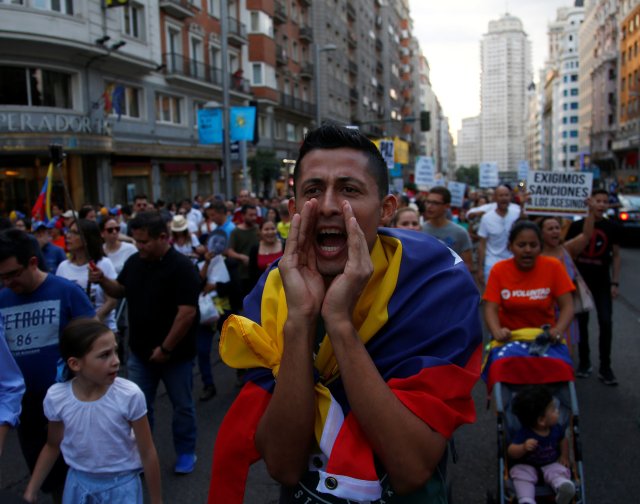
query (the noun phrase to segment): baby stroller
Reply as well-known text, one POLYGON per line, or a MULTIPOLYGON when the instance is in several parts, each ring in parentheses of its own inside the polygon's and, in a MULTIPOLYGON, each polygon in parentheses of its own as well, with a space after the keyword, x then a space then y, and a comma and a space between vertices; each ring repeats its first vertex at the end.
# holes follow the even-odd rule
MULTIPOLYGON (((586 504, 583 464, 579 425, 579 411, 572 364, 568 349, 565 343, 553 343, 547 331, 548 327, 541 329, 524 329, 512 332, 512 339, 502 344, 493 340, 484 363, 482 375, 494 400, 497 419, 497 454, 498 470, 496 498, 490 490, 487 495, 487 504, 504 504, 517 502, 514 486, 509 475, 512 462, 506 452, 512 438, 520 427, 520 422, 512 410, 512 400, 525 385, 544 384, 549 388, 559 405, 560 417, 559 423, 564 429, 569 443, 572 480, 576 488, 576 493, 572 502, 576 504, 586 504)), ((535 492, 537 502, 555 502, 554 491, 539 477, 535 492)))

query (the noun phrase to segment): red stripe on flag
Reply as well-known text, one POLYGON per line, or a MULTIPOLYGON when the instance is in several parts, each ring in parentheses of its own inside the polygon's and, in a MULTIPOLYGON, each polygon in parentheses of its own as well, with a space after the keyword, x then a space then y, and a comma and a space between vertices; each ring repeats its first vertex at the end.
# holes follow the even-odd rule
POLYGON ((271 398, 271 393, 249 381, 242 389, 224 418, 217 435, 214 449, 212 469, 208 500, 208 504, 241 504, 243 501, 247 477, 250 465, 258 461, 261 457, 255 446, 254 436, 259 422, 271 398))
POLYGON ((517 356, 519 357, 504 357, 493 362, 489 369, 487 383, 487 389, 490 392, 496 382, 501 382, 513 384, 538 384, 574 381, 574 372, 572 366, 563 360, 554 358, 526 357, 517 356))

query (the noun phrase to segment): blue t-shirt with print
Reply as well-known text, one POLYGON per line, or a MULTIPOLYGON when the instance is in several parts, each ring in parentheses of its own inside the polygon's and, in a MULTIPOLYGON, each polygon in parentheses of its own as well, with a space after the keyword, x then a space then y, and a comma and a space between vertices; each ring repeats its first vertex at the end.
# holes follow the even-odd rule
POLYGON ((530 429, 525 427, 521 428, 515 435, 513 441, 514 444, 522 444, 528 439, 532 438, 538 441, 538 447, 533 451, 528 453, 522 458, 517 460, 519 462, 531 465, 535 467, 541 467, 558 461, 560 454, 560 442, 565 438, 564 430, 560 425, 556 424, 551 428, 550 433, 546 436, 541 436, 530 429))
POLYGON ((95 311, 88 298, 81 288, 68 280, 48 274, 45 280, 34 292, 24 295, 17 294, 8 288, 0 289, 0 312, 4 318, 5 334, 8 345, 24 377, 27 390, 34 392, 44 392, 56 381, 57 367, 60 357, 58 345, 61 332, 71 320, 80 317, 95 317, 95 311))

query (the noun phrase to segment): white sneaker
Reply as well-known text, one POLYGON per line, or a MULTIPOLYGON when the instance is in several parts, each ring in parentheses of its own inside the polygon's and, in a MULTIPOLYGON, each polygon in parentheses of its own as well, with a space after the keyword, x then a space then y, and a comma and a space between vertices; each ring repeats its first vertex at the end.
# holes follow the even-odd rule
POLYGON ((568 480, 566 480, 558 486, 556 490, 556 500, 555 498, 557 504, 569 504, 573 498, 575 494, 575 486, 573 482, 568 480))

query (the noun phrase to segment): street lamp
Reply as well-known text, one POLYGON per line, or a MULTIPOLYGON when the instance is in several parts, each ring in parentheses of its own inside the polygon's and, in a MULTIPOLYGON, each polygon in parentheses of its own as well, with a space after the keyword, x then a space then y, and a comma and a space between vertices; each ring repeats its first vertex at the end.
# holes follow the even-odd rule
POLYGON ((316 43, 314 44, 315 50, 315 63, 316 75, 315 84, 316 106, 316 127, 320 127, 321 123, 320 98, 321 93, 320 88, 320 60, 321 52, 335 51, 338 47, 334 44, 328 44, 321 46, 316 43))

